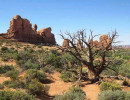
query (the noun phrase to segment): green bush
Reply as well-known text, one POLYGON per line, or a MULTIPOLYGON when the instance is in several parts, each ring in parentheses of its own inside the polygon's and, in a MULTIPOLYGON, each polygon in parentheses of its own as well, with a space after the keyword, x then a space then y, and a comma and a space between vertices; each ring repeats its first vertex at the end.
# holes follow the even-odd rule
POLYGON ((86 100, 86 99, 85 95, 79 92, 71 93, 67 93, 69 92, 66 93, 62 95, 56 95, 54 99, 52 100, 86 100))
POLYGON ((4 89, 4 85, 2 84, 0 84, 0 89, 4 89))
POLYGON ((38 56, 28 52, 29 51, 24 51, 26 52, 20 52, 15 56, 15 60, 16 62, 19 66, 20 67, 25 70, 30 69, 34 69, 34 68, 38 69, 39 67, 39 63, 37 58, 38 56))
POLYGON ((100 90, 102 91, 109 90, 115 91, 113 90, 121 90, 121 87, 115 83, 106 82, 102 82, 100 86, 100 90))
POLYGON ((24 90, 25 86, 26 86, 24 81, 14 80, 6 80, 8 81, 4 81, 3 84, 4 85, 9 88, 15 88, 13 89, 19 88, 23 88, 24 90))
POLYGON ((53 73, 54 68, 51 66, 46 66, 42 68, 43 72, 49 73, 53 73))
POLYGON ((31 47, 28 51, 29 53, 33 53, 34 51, 31 47))
POLYGON ((105 91, 101 92, 98 96, 98 100, 126 100, 125 97, 125 92, 118 90, 114 91, 110 90, 105 91))
POLYGON ((8 50, 8 48, 4 46, 1 48, 2 53, 3 52, 9 51, 8 50))
POLYGON ((58 56, 54 54, 49 54, 45 56, 44 60, 45 64, 53 66, 56 68, 59 68, 61 66, 60 59, 61 59, 60 56, 58 56))
POLYGON ((77 87, 71 87, 73 88, 69 89, 70 90, 62 95, 56 95, 54 99, 52 100, 86 100, 86 96, 85 92, 81 89, 77 87))
POLYGON ((46 78, 46 74, 42 72, 40 72, 36 69, 29 69, 26 74, 25 78, 27 83, 30 82, 31 82, 32 79, 36 79, 41 82, 45 82, 46 78))
POLYGON ((27 88, 29 92, 29 93, 33 94, 37 94, 37 95, 42 93, 43 87, 42 83, 41 85, 37 80, 32 80, 27 87, 27 88))
POLYGON ((130 91, 126 93, 126 97, 125 100, 130 100, 130 91))
POLYGON ((0 74, 1 74, 5 73, 14 69, 12 65, 11 66, 7 65, 3 66, 0 66, 0 74))
POLYGON ((129 85, 127 81, 125 79, 122 84, 122 85, 127 86, 129 85))
POLYGON ((0 100, 36 100, 36 98, 34 96, 26 94, 23 92, 16 90, 18 91, 0 91, 0 100))
POLYGON ((31 60, 27 60, 23 66, 25 69, 37 69, 38 68, 38 64, 37 63, 33 63, 31 60))
POLYGON ((38 45, 38 48, 41 48, 42 46, 43 45, 38 45))
POLYGON ((72 82, 76 81, 76 75, 73 73, 69 71, 65 71, 67 72, 62 73, 60 77, 64 82, 72 82))
POLYGON ((40 83, 35 79, 36 80, 32 80, 27 86, 28 92, 31 94, 39 96, 43 93, 47 93, 48 89, 49 91, 49 86, 44 85, 40 83))
POLYGON ((7 61, 11 59, 14 59, 14 57, 17 53, 17 50, 13 49, 15 48, 11 48, 6 50, 5 48, 3 51, 2 50, 0 55, 2 59, 2 61, 7 61))
POLYGON ((118 75, 118 70, 115 69, 118 67, 114 66, 114 69, 116 70, 114 70, 107 68, 104 70, 103 71, 101 74, 102 76, 106 75, 107 76, 114 76, 118 75))
POLYGON ((53 66, 56 68, 58 68, 62 67, 61 64, 61 57, 59 52, 55 50, 49 50, 51 51, 46 51, 45 54, 46 55, 44 55, 42 60, 44 61, 44 65, 48 65, 53 66))
POLYGON ((72 93, 77 92, 79 92, 85 94, 85 92, 79 87, 71 86, 73 87, 70 87, 68 91, 72 93))
POLYGON ((130 78, 130 64, 123 64, 120 69, 119 72, 122 76, 130 78))
POLYGON ((13 80, 17 80, 19 75, 19 71, 17 70, 11 70, 13 71, 9 71, 6 73, 5 74, 6 77, 9 77, 13 80))

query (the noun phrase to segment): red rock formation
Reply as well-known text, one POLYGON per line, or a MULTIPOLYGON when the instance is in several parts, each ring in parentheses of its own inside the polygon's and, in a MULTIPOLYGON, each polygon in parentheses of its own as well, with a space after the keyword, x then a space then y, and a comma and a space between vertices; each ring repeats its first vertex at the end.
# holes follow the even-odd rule
POLYGON ((51 28, 49 27, 45 28, 44 28, 37 31, 37 32, 40 36, 44 38, 45 43, 47 43, 51 44, 55 43, 54 33, 53 35, 51 32, 51 28))
POLYGON ((35 27, 33 29, 36 33, 37 29, 37 25, 36 24, 32 25, 35 27))
MULTIPOLYGON (((106 48, 111 41, 111 39, 107 36, 109 35, 104 35, 100 36, 100 39, 99 44, 102 48, 106 48)), ((111 47, 110 46, 110 48, 111 48, 111 47)))
POLYGON ((63 48, 67 48, 70 47, 69 44, 69 40, 68 39, 64 39, 62 46, 63 48))
POLYGON ((96 39, 95 41, 91 40, 90 43, 90 45, 94 47, 98 47, 99 45, 99 43, 96 39))
POLYGON ((41 43, 55 44, 55 38, 53 34, 52 35, 51 30, 49 31, 43 31, 43 29, 42 29, 37 32, 37 26, 38 25, 34 24, 34 28, 32 28, 32 25, 29 20, 22 18, 18 15, 16 15, 10 22, 10 26, 7 32, 8 36, 8 38, 15 39, 19 41, 24 41, 37 43, 41 42, 39 43, 43 42, 41 43), (39 35, 42 34, 43 34, 44 32, 44 35, 39 35))
POLYGON ((78 39, 77 46, 79 48, 85 48, 83 45, 83 43, 81 43, 78 39))
MULTIPOLYGON (((99 42, 97 40, 93 41, 93 40, 90 41, 90 45, 93 46, 93 47, 98 49, 99 48, 106 48, 111 41, 111 39, 107 36, 109 35, 102 35, 101 37, 100 35, 99 42)), ((112 47, 111 45, 109 49, 113 48, 112 47)))

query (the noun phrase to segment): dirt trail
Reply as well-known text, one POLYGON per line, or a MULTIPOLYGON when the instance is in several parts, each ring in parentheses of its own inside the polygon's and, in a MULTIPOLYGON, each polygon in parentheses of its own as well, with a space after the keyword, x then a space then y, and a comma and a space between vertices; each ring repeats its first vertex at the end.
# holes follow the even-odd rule
MULTIPOLYGON (((69 82, 69 83, 64 82, 59 78, 60 74, 61 73, 56 72, 50 76, 54 78, 53 81, 55 82, 48 84, 50 87, 49 91, 49 95, 53 96, 57 94, 62 94, 62 93, 67 91, 72 85, 73 84, 69 82)), ((89 85, 84 85, 86 86, 81 88, 86 92, 87 96, 86 94, 87 98, 89 98, 91 100, 97 100, 98 95, 99 91, 99 86, 95 84, 87 84, 89 85)))
POLYGON ((89 98, 91 100, 97 100, 99 92, 101 92, 99 90, 99 86, 95 84, 88 84, 90 85, 86 85, 86 86, 82 88, 85 92, 88 99, 89 98))
POLYGON ((56 72, 50 76, 53 77, 53 81, 55 81, 47 85, 51 86, 50 87, 49 91, 49 95, 53 96, 57 94, 62 94, 62 93, 67 91, 72 85, 72 83, 66 83, 61 80, 59 76, 60 76, 60 73, 56 72))

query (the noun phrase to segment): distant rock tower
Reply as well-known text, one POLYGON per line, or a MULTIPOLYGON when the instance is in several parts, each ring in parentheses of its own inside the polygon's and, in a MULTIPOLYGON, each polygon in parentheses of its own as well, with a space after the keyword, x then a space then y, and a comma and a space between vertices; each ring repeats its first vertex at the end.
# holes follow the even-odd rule
POLYGON ((68 39, 64 39, 62 46, 63 48, 67 48, 70 47, 69 44, 69 40, 68 39))
POLYGON ((36 33, 37 29, 37 25, 36 24, 32 25, 35 27, 33 29, 36 33))
POLYGON ((84 48, 83 43, 79 40, 78 39, 77 46, 79 48, 84 48))

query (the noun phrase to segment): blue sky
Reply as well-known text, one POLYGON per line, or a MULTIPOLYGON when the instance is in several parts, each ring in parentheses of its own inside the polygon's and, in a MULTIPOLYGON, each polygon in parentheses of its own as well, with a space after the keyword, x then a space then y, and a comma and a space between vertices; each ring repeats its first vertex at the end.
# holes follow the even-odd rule
POLYGON ((6 32, 9 27, 9 23, 12 17, 13 17, 18 14, 19 15, 24 18, 25 18, 29 19, 32 24, 37 24, 39 29, 47 27, 49 27, 49 25, 52 29, 52 33, 54 33, 58 44, 62 44, 62 40, 60 36, 57 34, 60 34, 60 29, 63 33, 67 31, 74 33, 72 32, 75 32, 81 29, 86 29, 87 34, 89 35, 89 31, 90 29, 94 31, 94 34, 106 34, 111 31, 116 29, 119 35, 118 39, 116 40, 122 41, 121 44, 123 44, 130 45, 130 0, 0 0, 0 33, 2 33, 6 32))

